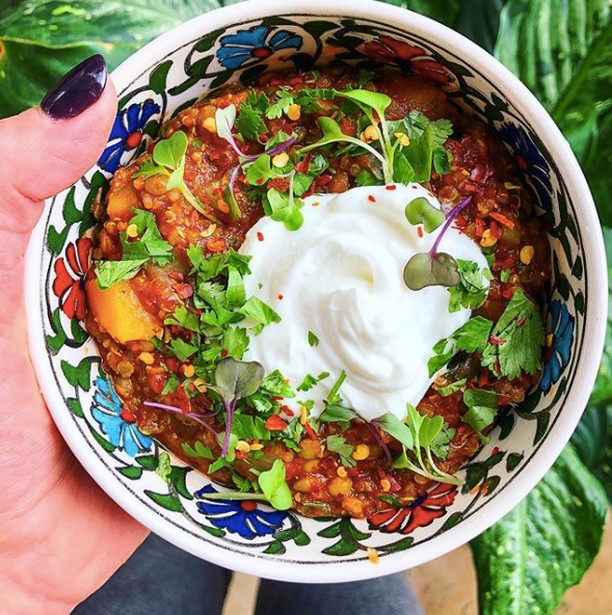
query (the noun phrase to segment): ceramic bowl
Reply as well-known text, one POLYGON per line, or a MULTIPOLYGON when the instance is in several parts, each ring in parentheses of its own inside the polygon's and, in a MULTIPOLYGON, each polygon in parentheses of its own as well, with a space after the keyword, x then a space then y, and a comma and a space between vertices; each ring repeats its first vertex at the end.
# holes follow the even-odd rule
POLYGON ((399 8, 370 1, 327 0, 293 1, 256 0, 210 12, 161 36, 128 59, 112 75, 119 94, 119 112, 100 162, 74 185, 48 202, 45 215, 33 235, 27 258, 27 298, 31 352, 41 388, 56 423, 74 453, 100 486, 125 510, 163 538, 200 557, 226 567, 270 578, 307 582, 335 582, 375 577, 418 565, 460 546, 501 518, 533 488, 563 450, 585 406, 597 372, 605 330, 607 292, 605 258, 599 223, 586 181, 568 145, 549 116, 527 89, 491 56, 465 38, 431 20, 399 8), (155 473, 159 445, 122 415, 121 404, 101 366, 97 348, 79 322, 86 308, 82 280, 89 264, 90 205, 116 169, 136 158, 164 121, 219 86, 234 81, 246 82, 270 69, 304 69, 332 62, 366 66, 378 61, 438 82, 468 113, 486 122, 502 138, 538 199, 538 214, 546 220, 553 253, 553 276, 547 325, 549 346, 541 382, 516 411, 506 415, 493 432, 490 442, 459 472, 466 482, 462 488, 441 484, 405 508, 378 513, 368 520, 334 519, 314 520, 252 503, 205 499, 211 482, 174 458, 169 483, 155 473), (378 565, 368 559, 369 547, 378 550, 378 565))

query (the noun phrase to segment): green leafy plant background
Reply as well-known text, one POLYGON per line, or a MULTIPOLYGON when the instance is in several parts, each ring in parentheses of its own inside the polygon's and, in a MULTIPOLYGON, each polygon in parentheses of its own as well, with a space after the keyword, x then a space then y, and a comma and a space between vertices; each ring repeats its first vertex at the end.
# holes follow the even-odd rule
MULTIPOLYGON (((597 204, 608 249, 608 262, 612 262, 612 99, 612 28, 610 0, 393 0, 389 2, 423 13, 466 35, 500 59, 533 91, 561 128, 582 165, 597 204)), ((596 386, 582 420, 566 450, 541 483, 513 511, 471 543, 478 578, 479 612, 483 615, 553 614, 565 591, 580 580, 598 552, 612 490, 612 332, 608 326, 605 352, 596 386)), ((12 115, 38 103, 46 90, 67 70, 93 53, 104 53, 112 69, 146 42, 185 20, 230 2, 217 0, 77 0, 5 0, 0 7, 0 118, 12 115)))

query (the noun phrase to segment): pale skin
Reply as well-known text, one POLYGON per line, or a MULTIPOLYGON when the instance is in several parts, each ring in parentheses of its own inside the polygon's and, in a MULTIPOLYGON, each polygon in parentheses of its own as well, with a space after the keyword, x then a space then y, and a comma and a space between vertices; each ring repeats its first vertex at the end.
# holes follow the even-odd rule
POLYGON ((117 102, 114 88, 110 79, 100 99, 77 118, 54 122, 37 107, 18 116, 0 121, 0 150, 3 162, 0 166, 0 513, 0 603, 2 612, 12 615, 39 613, 64 615, 98 588, 124 563, 149 532, 125 513, 93 482, 73 456, 54 425, 41 396, 28 354, 23 294, 24 254, 30 234, 43 209, 43 200, 69 186, 94 164, 103 150, 115 115, 117 102))

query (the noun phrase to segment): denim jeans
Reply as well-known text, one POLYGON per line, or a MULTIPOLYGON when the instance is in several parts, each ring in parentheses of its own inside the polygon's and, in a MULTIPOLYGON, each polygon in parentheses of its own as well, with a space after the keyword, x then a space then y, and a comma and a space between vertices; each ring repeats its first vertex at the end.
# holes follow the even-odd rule
MULTIPOLYGON (((206 562, 178 549, 152 534, 124 565, 96 592, 73 610, 72 615, 220 615, 231 578, 231 571, 206 562)), ((261 581, 254 615, 424 615, 402 572, 394 575, 366 581, 337 584, 299 584, 265 580, 261 581)))

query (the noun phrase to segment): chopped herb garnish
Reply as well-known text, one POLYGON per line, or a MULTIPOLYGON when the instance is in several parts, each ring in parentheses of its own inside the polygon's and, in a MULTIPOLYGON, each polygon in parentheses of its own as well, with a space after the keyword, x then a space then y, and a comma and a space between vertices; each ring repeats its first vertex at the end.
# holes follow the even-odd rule
POLYGON ((301 383, 297 386, 296 390, 305 392, 310 390, 317 384, 323 380, 329 377, 329 372, 321 372, 317 377, 313 376, 309 374, 306 375, 301 383))
POLYGON ((210 460, 214 459, 213 458, 213 454, 210 448, 204 445, 201 441, 198 440, 194 442, 194 446, 192 447, 184 441, 181 446, 184 452, 188 455, 195 458, 202 458, 210 460))
POLYGON ((316 347, 319 345, 320 341, 318 337, 312 332, 308 330, 308 344, 312 347, 316 347))
POLYGON ((459 311, 462 307, 467 309, 474 310, 481 306, 484 302, 487 296, 489 284, 491 277, 489 269, 480 269, 477 263, 461 259, 457 259, 458 270, 460 275, 460 283, 456 286, 449 289, 450 296, 449 303, 449 312, 454 312, 459 311))
POLYGON ((462 351, 470 353, 479 352, 483 352, 488 342, 490 332, 493 325, 492 321, 480 316, 476 316, 469 320, 460 327, 450 336, 439 341, 433 348, 435 354, 428 362, 428 368, 430 377, 447 364, 457 352, 462 351))
POLYGON ((331 435, 326 438, 326 445, 329 450, 338 454, 342 465, 348 467, 353 467, 356 465, 356 461, 351 457, 356 447, 346 442, 345 438, 339 435, 331 435))
POLYGON ((166 186, 167 191, 176 187, 186 200, 201 214, 216 222, 206 211, 204 206, 198 198, 188 188, 184 180, 185 161, 188 144, 187 135, 181 131, 177 131, 169 138, 158 141, 153 151, 152 158, 144 162, 135 176, 151 177, 157 175, 164 175, 168 178, 166 186))
POLYGON ((333 405, 337 404, 340 400, 339 391, 347 376, 346 372, 343 369, 329 392, 326 399, 326 403, 329 405, 333 405))
POLYGON ((377 497, 381 501, 391 505, 392 506, 398 508, 402 508, 404 504, 397 498, 395 496, 389 495, 381 495, 377 497))
POLYGON ((255 335, 258 335, 262 331, 264 327, 272 323, 276 323, 281 322, 281 318, 279 314, 273 310, 270 306, 253 295, 244 304, 240 309, 240 313, 250 318, 252 324, 251 327, 255 335))
POLYGON ((101 290, 105 290, 119 282, 128 280, 134 277, 140 269, 149 259, 140 259, 132 261, 100 261, 95 264, 95 270, 98 286, 101 290))
POLYGON ((490 369, 498 376, 505 376, 511 380, 517 378, 521 373, 534 374, 542 367, 542 348, 544 344, 545 335, 542 321, 538 308, 525 294, 522 290, 516 289, 512 298, 506 307, 500 318, 493 328, 488 344, 483 353, 482 364, 490 369))
POLYGON ((483 434, 484 430, 493 424, 498 412, 497 400, 498 396, 495 392, 481 389, 477 390, 467 389, 463 395, 463 401, 469 409, 462 415, 462 421, 472 427, 483 443, 488 442, 488 438, 483 434))

